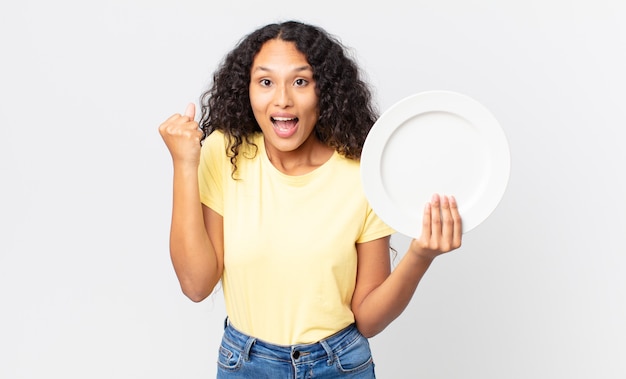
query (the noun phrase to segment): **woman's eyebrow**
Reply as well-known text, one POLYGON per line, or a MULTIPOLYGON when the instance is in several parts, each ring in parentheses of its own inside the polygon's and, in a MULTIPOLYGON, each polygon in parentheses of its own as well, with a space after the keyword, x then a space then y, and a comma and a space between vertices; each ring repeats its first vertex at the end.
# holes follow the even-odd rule
MULTIPOLYGON (((312 71, 312 70, 311 66, 307 65, 302 66, 296 67, 291 71, 295 72, 308 71, 306 70, 312 71)), ((260 71, 272 72, 273 71, 271 68, 263 66, 258 66, 254 68, 253 72, 260 71)))

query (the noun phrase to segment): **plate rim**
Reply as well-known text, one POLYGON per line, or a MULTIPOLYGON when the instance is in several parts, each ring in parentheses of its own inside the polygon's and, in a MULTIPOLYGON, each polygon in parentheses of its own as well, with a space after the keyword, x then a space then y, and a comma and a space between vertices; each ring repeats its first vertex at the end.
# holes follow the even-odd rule
POLYGON ((409 119, 428 112, 441 111, 454 114, 468 120, 475 119, 478 115, 488 121, 480 124, 482 132, 488 131, 485 141, 490 149, 490 155, 498 158, 492 159, 489 170, 494 171, 488 180, 488 185, 473 208, 462 210, 464 234, 472 230, 488 218, 502 200, 507 188, 511 169, 510 147, 505 133, 497 119, 484 105, 468 95, 458 92, 446 90, 428 90, 407 96, 392 105, 382 113, 370 130, 363 146, 360 165, 362 186, 370 205, 379 218, 397 232, 417 239, 421 233, 421 213, 409 219, 400 212, 393 212, 397 207, 386 193, 381 175, 372 174, 372 172, 379 172, 385 145, 393 133, 409 119), (467 114, 458 114, 459 106, 474 113, 469 119, 467 114))

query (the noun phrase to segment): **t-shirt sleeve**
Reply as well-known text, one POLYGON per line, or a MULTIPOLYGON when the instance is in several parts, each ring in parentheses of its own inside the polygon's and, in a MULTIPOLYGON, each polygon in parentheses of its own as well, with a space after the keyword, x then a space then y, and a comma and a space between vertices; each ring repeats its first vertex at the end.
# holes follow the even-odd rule
POLYGON ((383 237, 390 235, 395 233, 395 231, 381 220, 376 214, 370 206, 368 206, 362 234, 356 243, 362 243, 367 242, 383 237))
POLYGON ((226 156, 225 143, 225 138, 223 132, 215 131, 207 136, 203 142, 198 172, 199 190, 201 203, 212 209, 219 214, 223 216, 224 206, 224 190, 225 168, 229 166, 229 161, 226 156))

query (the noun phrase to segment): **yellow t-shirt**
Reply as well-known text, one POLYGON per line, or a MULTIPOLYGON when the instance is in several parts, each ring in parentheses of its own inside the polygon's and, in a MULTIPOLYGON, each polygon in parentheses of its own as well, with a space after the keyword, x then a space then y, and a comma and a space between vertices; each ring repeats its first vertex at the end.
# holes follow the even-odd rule
POLYGON ((233 326, 244 333, 275 344, 285 345, 316 342, 340 330, 355 321, 350 305, 355 286, 357 261, 356 244, 389 235, 395 232, 375 215, 366 199, 361 187, 359 162, 345 158, 336 152, 326 163, 309 173, 299 176, 288 176, 276 169, 269 160, 265 151, 263 136, 260 132, 253 137, 258 150, 244 143, 240 148, 235 179, 231 178, 232 166, 225 152, 225 141, 223 133, 216 131, 206 138, 203 144, 199 173, 201 202, 223 216, 224 224, 224 270, 222 281, 227 313, 233 326))

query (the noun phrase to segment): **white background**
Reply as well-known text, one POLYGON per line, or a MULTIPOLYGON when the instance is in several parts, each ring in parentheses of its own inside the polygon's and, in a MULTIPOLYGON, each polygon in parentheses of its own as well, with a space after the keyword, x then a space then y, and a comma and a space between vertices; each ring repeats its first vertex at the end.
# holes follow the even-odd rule
MULTIPOLYGON (((404 314, 372 341, 379 378, 626 378, 626 269, 625 130, 626 4, 620 0, 554 0, 498 1, 476 0, 347 2, 114 0, 105 2, 24 0, 0 4, 0 376, 6 378, 214 378, 216 354, 224 316, 222 293, 195 305, 181 294, 167 253, 171 197, 171 160, 156 130, 161 121, 199 98, 217 64, 243 35, 268 22, 296 19, 320 25, 351 47, 375 88, 380 110, 411 94, 432 89, 454 90, 474 97, 493 112, 509 138, 512 160, 509 187, 493 215, 465 236, 463 248, 436 260, 404 314)), ((402 254, 409 240, 397 234, 393 243, 402 254)))

